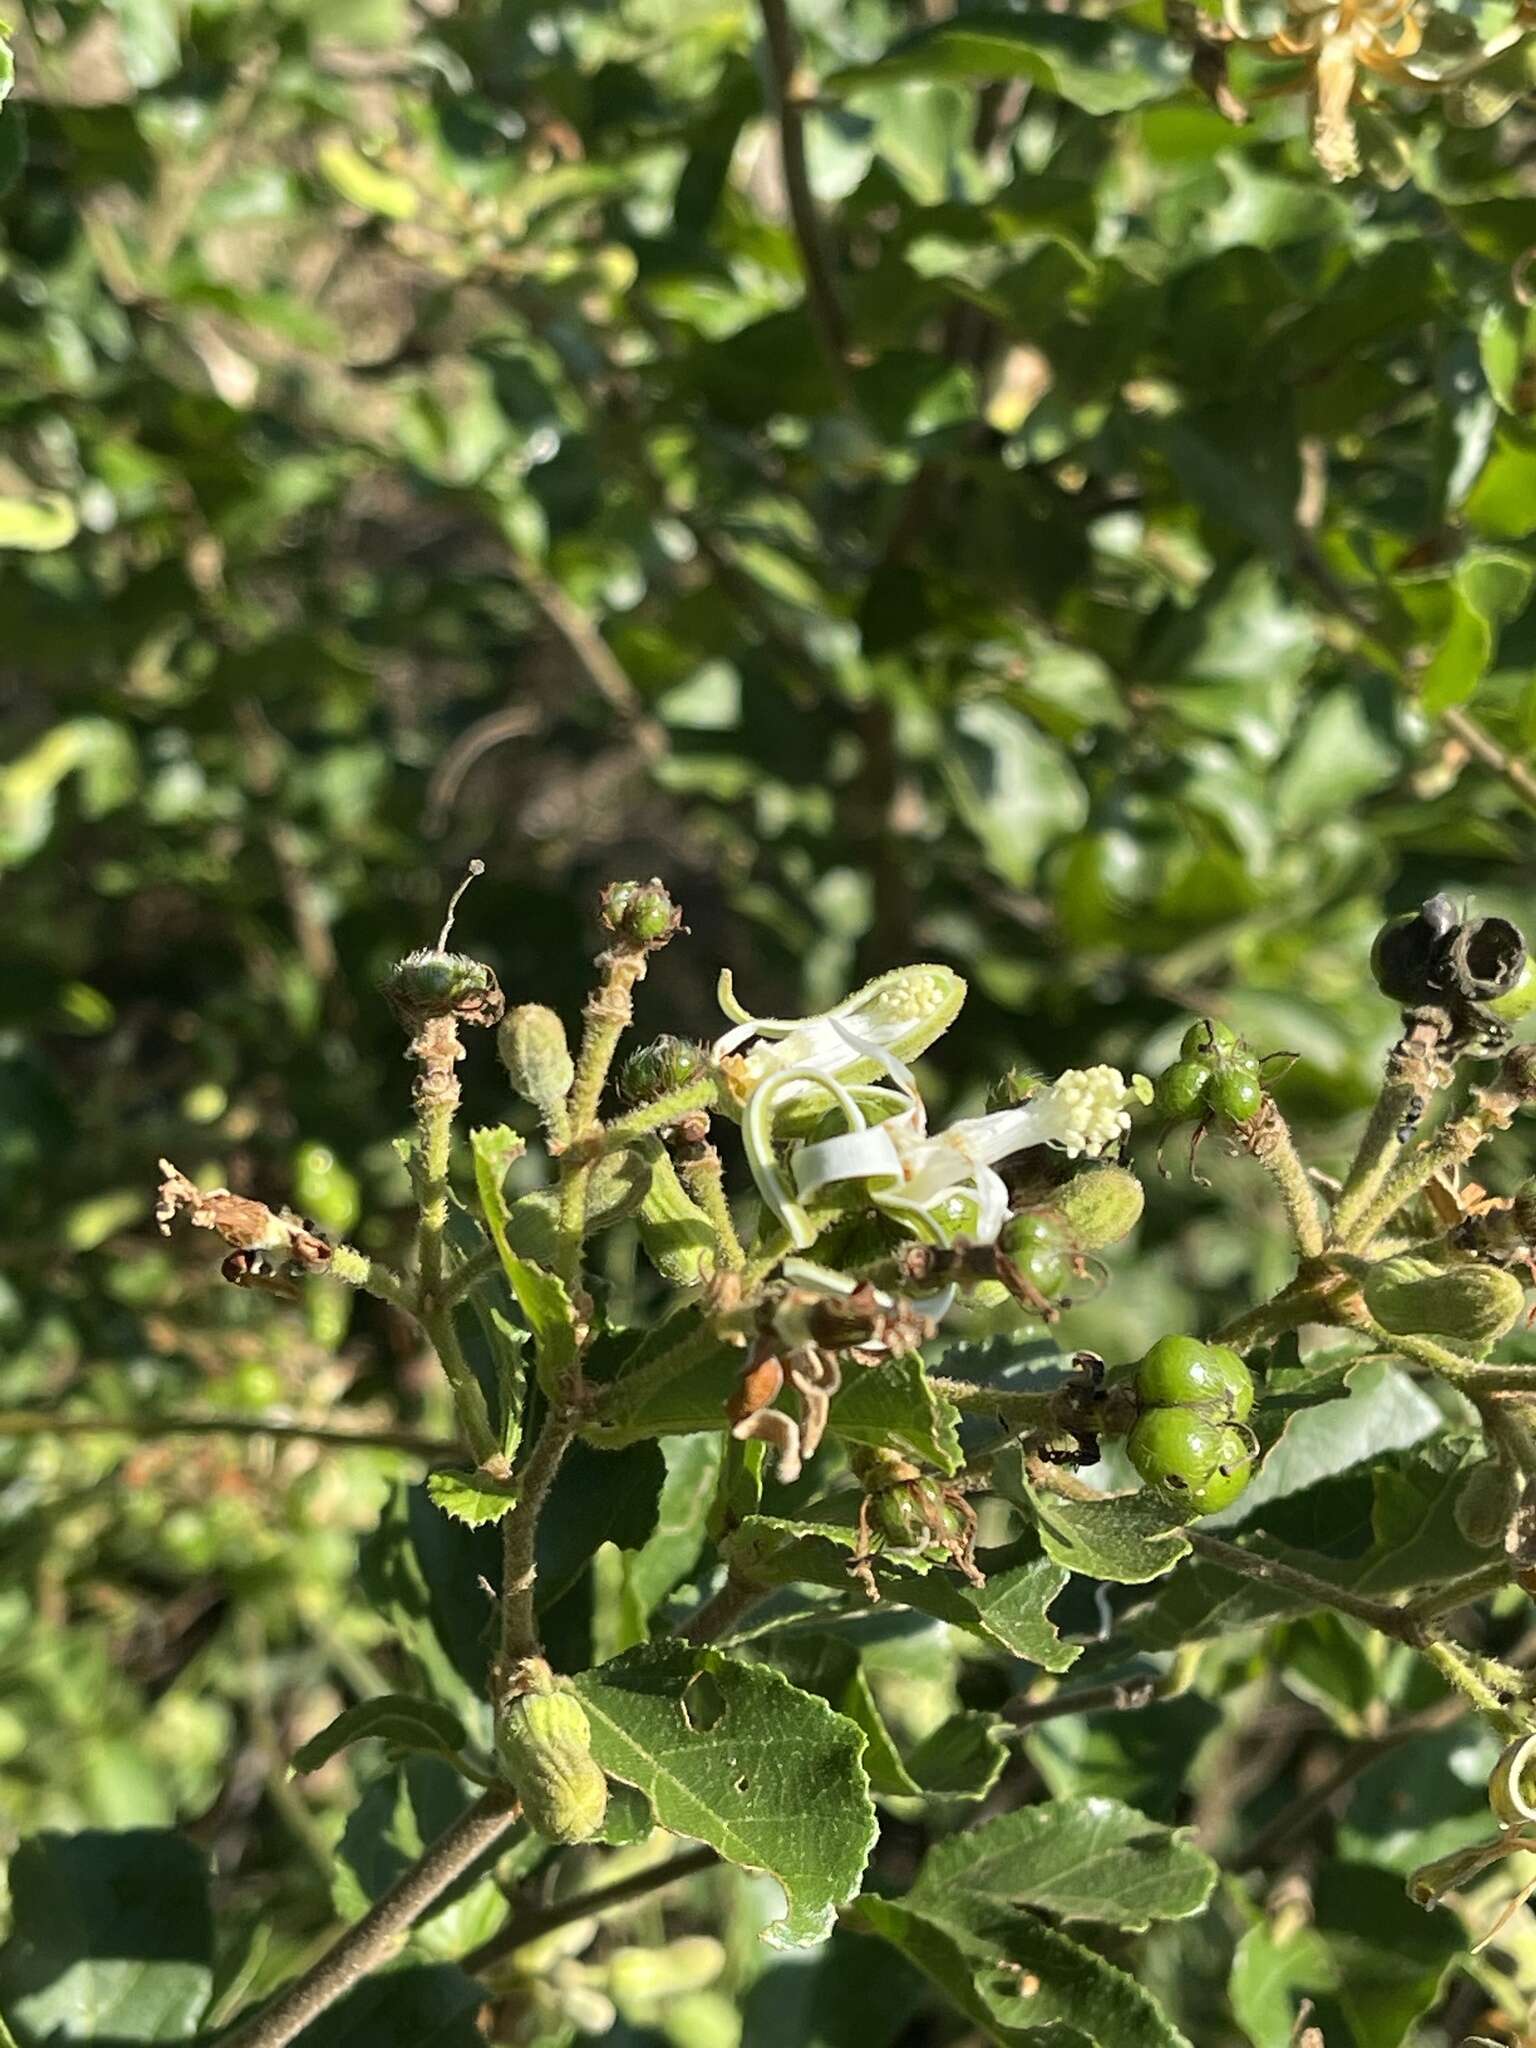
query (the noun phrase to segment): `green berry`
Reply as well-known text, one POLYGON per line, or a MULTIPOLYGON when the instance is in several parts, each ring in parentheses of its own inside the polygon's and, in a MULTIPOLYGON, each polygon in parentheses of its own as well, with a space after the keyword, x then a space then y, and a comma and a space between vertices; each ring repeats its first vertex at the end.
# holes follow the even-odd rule
POLYGON ((1055 1208, 1025 1210, 1009 1218, 1000 1235, 999 1242, 1002 1249, 1010 1258, 1024 1258, 1041 1249, 1059 1251, 1068 1249, 1069 1240, 1064 1219, 1055 1208))
POLYGON ((633 946, 654 950, 665 944, 681 925, 681 913, 660 881, 654 878, 650 882, 624 881, 611 884, 602 892, 601 913, 604 924, 618 937, 633 946))
POLYGON ((1253 1409, 1254 1391, 1252 1379, 1244 1362, 1234 1350, 1185 1336, 1171 1335, 1155 1341, 1136 1369, 1135 1388, 1144 1411, 1162 1407, 1198 1407, 1231 1422, 1244 1421, 1253 1409))
POLYGON ((1214 1068, 1205 1092, 1208 1105, 1219 1116, 1233 1123, 1248 1123, 1260 1112, 1264 1101, 1264 1088, 1255 1064, 1248 1063, 1231 1063, 1214 1068))
POLYGON ((1181 1042, 1181 1054, 1185 1057, 1211 1057, 1234 1051, 1239 1043, 1238 1036, 1230 1027, 1216 1019, 1200 1019, 1187 1030, 1181 1042))
POLYGON ((1042 1246, 1014 1262, 1028 1283, 1046 1300, 1053 1299, 1064 1291, 1071 1276, 1071 1264, 1067 1253, 1042 1246))
POLYGON ((1154 1097, 1154 1110, 1167 1123, 1189 1120, 1201 1114, 1205 1105, 1205 1094, 1211 1079, 1211 1069, 1208 1063, 1195 1058, 1182 1058, 1164 1072, 1157 1082, 1154 1097))
POLYGON ((1192 1408, 1152 1408, 1138 1419, 1126 1443, 1131 1461, 1146 1483, 1170 1502, 1199 1515, 1215 1512, 1240 1496, 1251 1475, 1251 1454, 1246 1440, 1237 1429, 1210 1419, 1192 1408))

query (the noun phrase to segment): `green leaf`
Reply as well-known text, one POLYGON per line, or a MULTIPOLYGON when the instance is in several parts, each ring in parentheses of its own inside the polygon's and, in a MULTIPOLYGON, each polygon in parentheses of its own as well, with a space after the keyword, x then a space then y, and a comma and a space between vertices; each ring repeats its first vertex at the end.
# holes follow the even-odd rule
POLYGON ((182 2042, 194 2039, 211 1991, 213 1944, 206 1857, 176 1832, 148 1830, 43 1834, 23 1840, 9 1863, 12 1932, 0 1955, 0 2003, 24 2048, 37 2044, 182 2042))
POLYGON ((1312 1923, 1280 1939, 1268 1925, 1255 1926, 1239 1943, 1231 1974, 1233 2011, 1256 2042, 1285 2042, 1303 1996, 1314 2000, 1312 2020, 1326 2039, 1353 2042, 1360 2048, 1399 2048, 1417 2021, 1436 2001, 1448 1972, 1462 1948, 1461 1931, 1452 1913, 1442 1909, 1427 1913, 1407 1897, 1399 1877, 1371 1866, 1332 1859, 1321 1864, 1312 1889, 1312 1923))
POLYGON ((522 1141, 504 1126, 471 1131, 471 1144, 482 1211, 511 1288, 534 1336, 537 1378, 546 1393, 557 1393, 569 1376, 576 1359, 576 1314, 564 1285, 555 1274, 518 1256, 512 1249, 507 1234, 508 1212, 501 1186, 508 1166, 522 1149, 522 1141))
POLYGON ((1032 881, 1041 854, 1054 840, 1082 825, 1087 811, 1082 788, 1059 749, 1043 737, 1033 724, 1007 705, 989 698, 965 703, 953 715, 953 749, 946 757, 946 769, 958 815, 976 837, 987 863, 1001 880, 1015 888, 1032 881))
POLYGON ((1458 564, 1446 587, 1449 613, 1433 654, 1418 677, 1418 694, 1426 710, 1435 714, 1472 698, 1492 662, 1500 625, 1519 613, 1529 593, 1535 572, 1529 563, 1509 553, 1484 550, 1474 552, 1458 564))
POLYGON ((828 1428, 831 1433, 861 1444, 904 1450, 908 1455, 952 1475, 963 1461, 958 1432, 959 1409, 934 1391, 920 1355, 909 1353, 872 1366, 851 1370, 830 1406, 828 1428))
POLYGON ((443 1704, 412 1695, 388 1694, 351 1705, 293 1754, 292 1767, 301 1774, 317 1770, 345 1747, 357 1741, 375 1737, 383 1740, 392 1752, 428 1752, 454 1759, 466 1744, 465 1730, 457 1715, 443 1704))
POLYGON ((962 1897, 913 1905, 908 1899, 863 1898, 856 1907, 856 1920, 890 1942, 929 1976, 990 2040, 1012 2048, 1183 2048, 1190 2045, 1135 1979, 1027 1912, 999 1912, 962 1897))
POLYGON ((767 1930, 767 1938, 777 1946, 801 1946, 826 1939, 837 1908, 856 1892, 877 1828, 862 1760, 864 1733, 773 1671, 737 1662, 718 1651, 669 1641, 636 1650, 573 1681, 591 1720, 594 1754, 606 1773, 646 1793, 662 1826, 708 1844, 737 1866, 768 1871, 785 1892, 785 1916, 767 1930))
POLYGON ((956 1896, 971 1897, 1001 1909, 1024 1906, 1046 1911, 1061 1920, 1088 1920, 1140 1933, 1154 1921, 1184 1919, 1202 1910, 1216 1881, 1217 1866, 1183 1837, 1111 1798, 1087 1797, 1056 1800, 1003 1815, 941 1841, 929 1852, 905 1902, 916 1910, 942 1907, 956 1896))
POLYGON ((852 1643, 830 1633, 796 1630, 775 1635, 753 1645, 801 1689, 815 1693, 865 1732, 868 1742, 864 1760, 875 1795, 893 1797, 941 1796, 980 1799, 994 1786, 1008 1755, 995 1717, 975 1711, 953 1714, 903 1758, 877 1703, 861 1657, 852 1643))
POLYGON ((420 195, 410 180, 379 168, 357 152, 348 142, 338 136, 320 145, 315 154, 316 165, 343 198, 366 211, 397 221, 411 220, 419 209, 420 195))
POLYGON ((1045 1553, 1060 1565, 1083 1576, 1118 1583, 1141 1584, 1166 1574, 1190 1551, 1177 1514, 1146 1491, 1108 1495, 1097 1501, 1074 1501, 1031 1489, 1027 1496, 1045 1553))
POLYGON ((918 30, 896 42, 880 59, 833 73, 824 83, 829 91, 848 94, 867 86, 912 79, 984 83, 1017 79, 1031 81, 1093 114, 1120 112, 1172 94, 1184 84, 1187 62, 1171 40, 1109 22, 1084 20, 1023 7, 1017 13, 979 9, 956 20, 918 30))
POLYGON ((499 1521, 511 1510, 517 1498, 518 1486, 510 1477, 498 1477, 478 1469, 472 1472, 444 1469, 429 1474, 426 1481, 428 1495, 442 1511, 471 1528, 499 1521))
POLYGON ((26 552, 50 552, 68 546, 78 532, 79 523, 75 508, 68 500, 54 493, 33 498, 0 497, 0 547, 26 552))

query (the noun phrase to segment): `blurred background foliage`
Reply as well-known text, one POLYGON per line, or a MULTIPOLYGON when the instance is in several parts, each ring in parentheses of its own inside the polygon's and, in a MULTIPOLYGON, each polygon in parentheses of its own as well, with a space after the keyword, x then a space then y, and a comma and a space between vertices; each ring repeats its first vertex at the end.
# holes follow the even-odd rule
MULTIPOLYGON (((373 990, 390 958, 434 932, 445 891, 473 853, 488 863, 459 927, 510 992, 576 1013, 594 946, 595 889, 616 873, 664 874, 693 929, 643 991, 642 1024, 709 1035, 722 964, 753 1008, 791 1014, 912 957, 953 962, 974 993, 932 1064, 939 1097, 970 1109, 1000 1066, 1165 1062, 1192 1010, 1301 1056, 1278 1092, 1322 1164, 1341 1162, 1394 1022, 1364 964, 1380 918, 1440 887, 1518 918, 1529 910, 1536 729, 1536 327, 1528 310, 1535 142, 1516 7, 1438 8, 1459 36, 1510 36, 1489 92, 1385 91, 1359 116, 1365 176, 1334 186, 1313 161, 1296 63, 1222 33, 1216 12, 1138 4, 958 12, 885 0, 800 0, 793 20, 728 0, 639 0, 547 10, 491 0, 17 0, 15 92, 0 122, 0 719, 5 974, 0 979, 0 1408, 124 1417, 272 1412, 429 1427, 439 1392, 389 1312, 320 1294, 302 1312, 219 1288, 197 1250, 158 1239, 149 1212, 160 1155, 387 1247, 403 1208, 401 1039, 373 990)), ((286 1784, 283 1758, 366 1672, 383 1627, 353 1599, 357 1538, 377 1521, 396 1454, 211 1436, 155 1442, 18 1430, 0 1450, 0 1829, 188 1822, 253 1901, 313 1894, 332 1818, 286 1784)), ((1126 1352, 1167 1328, 1203 1326, 1284 1270, 1264 1195, 1219 1161, 1214 1191, 1155 1180, 1138 1260, 1067 1332, 1126 1352)), ((474 1121, 508 1113, 489 1057, 466 1073, 474 1121)), ((1194 1707, 1159 1710, 1182 1757, 1194 1707)), ((1092 1783, 1059 1743, 1047 1770, 1092 1783)))

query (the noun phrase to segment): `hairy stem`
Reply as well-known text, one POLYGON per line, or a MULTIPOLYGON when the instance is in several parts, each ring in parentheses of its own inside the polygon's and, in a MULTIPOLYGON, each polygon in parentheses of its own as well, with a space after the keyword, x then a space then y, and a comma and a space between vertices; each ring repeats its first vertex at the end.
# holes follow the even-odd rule
POLYGON ((471 1974, 482 1974, 527 1943, 571 1923, 599 1915, 634 1902, 714 1866, 720 1859, 715 1851, 702 1845, 662 1862, 547 1905, 516 1909, 507 1924, 495 1935, 465 1956, 461 1966, 471 1974))
POLYGON ((1317 1607, 1331 1608, 1398 1640, 1416 1641, 1418 1637, 1403 1608, 1355 1594, 1296 1566, 1244 1548, 1196 1528, 1186 1528, 1184 1534, 1195 1554, 1224 1569, 1297 1594, 1317 1607))
POLYGON ((1333 1209, 1329 1233, 1332 1243, 1353 1243, 1357 1222, 1399 1156, 1401 1141, 1398 1134, 1411 1115, 1418 1095, 1412 1082, 1388 1077, 1381 1090, 1333 1209))
POLYGON ((575 1284, 581 1270, 581 1245, 585 1233, 587 1198, 594 1158, 601 1147, 602 1134, 597 1122, 599 1106, 619 1041, 633 1017, 633 989, 646 972, 646 949, 617 944, 601 957, 602 978, 585 1005, 583 1037, 568 1102, 572 1146, 561 1163, 558 1272, 569 1288, 575 1284))
POLYGON ((331 1278, 381 1299, 397 1307, 409 1309, 410 1299, 406 1284, 391 1270, 350 1245, 341 1244, 334 1247, 327 1274, 331 1278))
POLYGON ((503 1566, 500 1648, 492 1676, 498 1700, 508 1689, 518 1667, 540 1652, 535 1609, 536 1564, 535 1551, 538 1522, 561 1464, 577 1430, 577 1413, 572 1408, 550 1404, 538 1437, 518 1475, 519 1489, 516 1505, 503 1521, 503 1566))
POLYGON ((725 1189, 721 1156, 713 1145, 705 1144, 694 1150, 691 1156, 679 1162, 680 1175, 688 1192, 707 1218, 716 1237, 718 1266, 723 1270, 738 1272, 745 1266, 746 1256, 725 1189))
POLYGON ((719 1087, 713 1076, 705 1074, 609 1122, 603 1127, 599 1149, 605 1153, 620 1149, 636 1138, 652 1134, 690 1114, 713 1107, 719 1098, 719 1087))
POLYGON ((418 1248, 420 1290, 424 1307, 435 1303, 443 1274, 443 1247, 449 1212, 449 1175, 453 1120, 462 1096, 456 1068, 465 1053, 455 1020, 450 1014, 427 1020, 409 1050, 420 1067, 413 1091, 419 1138, 417 1166, 419 1219, 418 1248))
POLYGON ((995 1414, 1019 1425, 1047 1421, 1057 1396, 1051 1392, 999 1388, 934 1374, 928 1380, 932 1390, 964 1411, 995 1414))
POLYGON ((1323 1224, 1316 1191, 1298 1153, 1287 1122, 1272 1099, 1267 1099, 1251 1133, 1240 1133, 1240 1141, 1271 1178, 1281 1198, 1293 1239, 1302 1258, 1315 1258, 1322 1253, 1324 1241, 1323 1224))
POLYGON ((1467 1606, 1511 1583, 1511 1564, 1508 1558, 1501 1556, 1417 1597, 1408 1603, 1403 1612, 1419 1623, 1424 1623, 1467 1606))
POLYGON ((1366 1247, 1404 1204, 1420 1193, 1438 1172, 1450 1171, 1466 1163, 1490 1136, 1508 1128, 1519 1105, 1517 1097, 1498 1089, 1487 1091, 1477 1108, 1447 1124, 1386 1173, 1373 1199, 1360 1211, 1347 1236, 1352 1249, 1366 1247))
POLYGON ((391 1958, 412 1926, 447 1889, 509 1830, 519 1812, 510 1788, 498 1787, 487 1790, 401 1877, 325 1955, 261 2011, 227 2037, 222 2048, 284 2048, 368 1974, 391 1958))
POLYGON ((460 1425, 476 1463, 494 1469, 502 1455, 481 1387, 462 1350, 451 1309, 439 1307, 423 1313, 420 1320, 450 1384, 460 1425))

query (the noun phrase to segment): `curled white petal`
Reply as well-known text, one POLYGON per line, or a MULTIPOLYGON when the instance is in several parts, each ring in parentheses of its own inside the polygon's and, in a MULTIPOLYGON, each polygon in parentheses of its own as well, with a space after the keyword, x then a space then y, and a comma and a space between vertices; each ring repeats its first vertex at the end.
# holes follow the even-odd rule
POLYGON ((887 1125, 882 1123, 798 1147, 791 1157, 791 1172, 797 1194, 805 1200, 838 1181, 855 1180, 885 1182, 900 1187, 903 1177, 902 1157, 887 1125))

